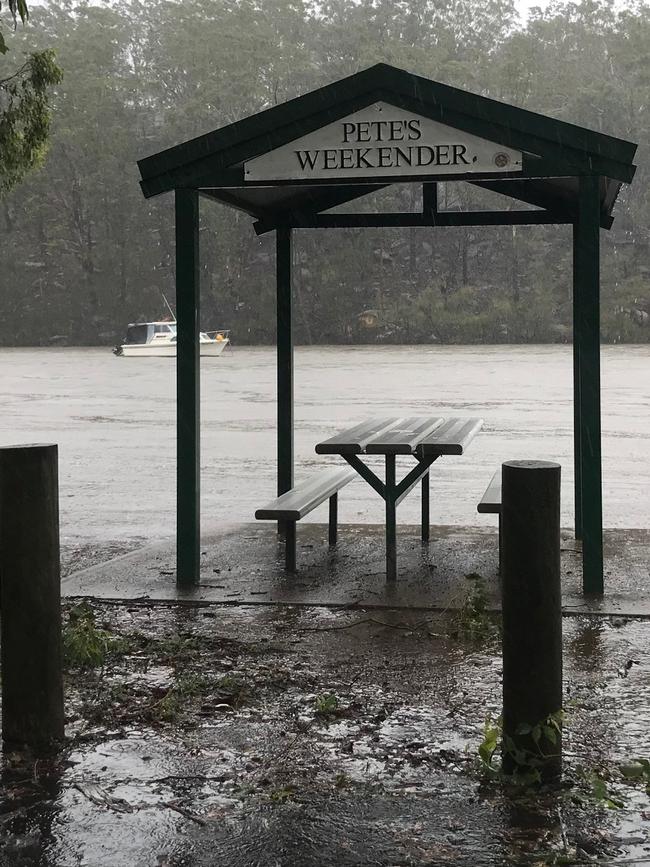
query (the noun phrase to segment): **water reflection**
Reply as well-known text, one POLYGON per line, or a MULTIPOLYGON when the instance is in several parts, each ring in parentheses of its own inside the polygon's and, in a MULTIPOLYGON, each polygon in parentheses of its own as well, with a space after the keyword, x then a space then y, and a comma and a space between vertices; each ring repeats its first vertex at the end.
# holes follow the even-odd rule
POLYGON ((578 618, 574 622, 571 636, 566 644, 566 648, 571 657, 576 669, 584 672, 597 671, 602 668, 606 658, 606 649, 604 632, 605 626, 602 618, 578 618))
POLYGON ((57 827, 60 823, 60 807, 58 800, 62 789, 61 785, 62 765, 56 758, 41 759, 34 762, 26 755, 16 752, 3 756, 0 775, 0 813, 4 814, 1 833, 0 864, 7 867, 37 867, 43 863, 44 855, 54 848, 57 835, 57 827))

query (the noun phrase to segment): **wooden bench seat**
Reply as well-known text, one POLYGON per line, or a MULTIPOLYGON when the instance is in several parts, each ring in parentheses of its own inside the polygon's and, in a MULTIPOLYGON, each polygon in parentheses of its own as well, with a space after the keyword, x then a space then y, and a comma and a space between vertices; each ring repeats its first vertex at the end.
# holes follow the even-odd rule
POLYGON ((500 571, 502 542, 502 530, 501 513, 502 509, 501 496, 502 470, 500 468, 492 477, 480 501, 477 506, 477 512, 485 514, 497 514, 499 517, 498 527, 499 535, 499 569, 500 571))
POLYGON ((502 472, 500 468, 493 476, 482 498, 477 507, 478 513, 497 514, 501 514, 501 484, 502 472))
POLYGON ((329 498, 329 545, 335 545, 337 540, 338 508, 338 491, 355 478, 356 474, 354 470, 348 467, 338 467, 324 470, 310 477, 255 512, 255 518, 259 520, 276 520, 284 523, 286 543, 285 548, 285 563, 287 571, 296 571, 296 523, 329 498))
POLYGON ((481 429, 483 425, 483 418, 450 418, 445 420, 427 436, 421 439, 416 449, 416 455, 421 458, 433 455, 462 455, 465 449, 481 429))

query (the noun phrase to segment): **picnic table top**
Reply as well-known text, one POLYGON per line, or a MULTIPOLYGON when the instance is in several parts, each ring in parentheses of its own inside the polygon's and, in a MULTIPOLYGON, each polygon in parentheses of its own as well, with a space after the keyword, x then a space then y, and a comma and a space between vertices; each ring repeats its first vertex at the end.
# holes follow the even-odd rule
POLYGON ((470 417, 413 416, 409 417, 387 417, 375 418, 361 422, 316 445, 316 453, 323 454, 414 455, 419 458, 449 454, 462 455, 467 446, 481 429, 484 421, 480 418, 470 417))

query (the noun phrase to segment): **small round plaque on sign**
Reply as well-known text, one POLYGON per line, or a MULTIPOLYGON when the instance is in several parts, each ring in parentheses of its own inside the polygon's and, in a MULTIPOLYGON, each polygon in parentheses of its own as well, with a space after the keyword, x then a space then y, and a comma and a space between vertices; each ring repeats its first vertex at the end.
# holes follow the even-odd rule
POLYGON ((498 152, 494 157, 494 162, 497 167, 502 168, 508 165, 510 160, 509 155, 503 152, 498 152))

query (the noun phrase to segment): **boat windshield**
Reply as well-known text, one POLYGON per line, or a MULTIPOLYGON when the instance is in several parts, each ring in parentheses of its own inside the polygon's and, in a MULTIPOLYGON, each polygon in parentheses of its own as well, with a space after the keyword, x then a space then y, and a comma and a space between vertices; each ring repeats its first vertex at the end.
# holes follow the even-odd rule
POLYGON ((144 344, 147 342, 148 334, 148 324, 139 324, 135 325, 128 325, 125 343, 128 344, 144 344))

